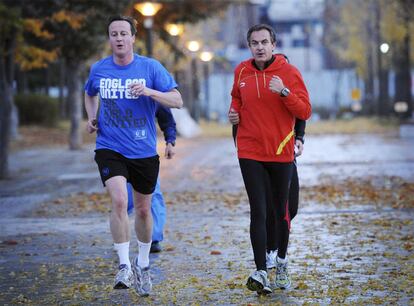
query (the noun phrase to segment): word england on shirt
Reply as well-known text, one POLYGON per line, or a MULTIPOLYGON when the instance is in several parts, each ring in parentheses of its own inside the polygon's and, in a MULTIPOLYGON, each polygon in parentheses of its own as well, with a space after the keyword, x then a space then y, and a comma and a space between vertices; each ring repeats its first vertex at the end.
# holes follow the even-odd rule
POLYGON ((99 83, 100 93, 101 98, 106 99, 137 99, 131 93, 129 89, 129 84, 140 83, 146 86, 146 80, 142 78, 138 79, 137 78, 133 79, 128 79, 122 80, 124 79, 101 78, 99 83))

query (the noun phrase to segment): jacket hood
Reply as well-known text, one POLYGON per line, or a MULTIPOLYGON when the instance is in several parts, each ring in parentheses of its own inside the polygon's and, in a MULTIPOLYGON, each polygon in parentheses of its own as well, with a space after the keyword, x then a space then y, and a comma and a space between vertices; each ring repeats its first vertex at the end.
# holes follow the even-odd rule
MULTIPOLYGON (((279 69, 283 66, 287 64, 287 62, 286 58, 282 55, 279 54, 277 55, 274 54, 273 57, 275 58, 274 60, 268 67, 263 70, 264 72, 268 72, 275 71, 279 69)), ((255 67, 253 63, 254 59, 252 58, 242 62, 241 65, 245 67, 250 70, 255 71, 260 71, 255 67)))

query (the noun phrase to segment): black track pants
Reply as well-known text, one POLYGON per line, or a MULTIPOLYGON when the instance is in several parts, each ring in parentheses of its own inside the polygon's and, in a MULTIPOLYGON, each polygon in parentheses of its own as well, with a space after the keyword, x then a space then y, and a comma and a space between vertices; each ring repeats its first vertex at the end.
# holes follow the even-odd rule
MULTIPOLYGON (((267 197, 268 201, 267 226, 267 250, 270 251, 280 249, 279 245, 281 231, 277 228, 276 219, 274 210, 274 206, 272 203, 270 181, 268 182, 267 197)), ((298 210, 299 198, 299 182, 297 168, 296 163, 293 163, 292 172, 291 185, 290 183, 289 194, 288 207, 290 219, 291 221, 296 215, 298 210)), ((280 253, 278 257, 284 258, 286 255, 286 253, 280 253)))
POLYGON ((293 163, 262 162, 248 159, 239 159, 240 166, 250 205, 250 236, 257 270, 266 270, 266 258, 267 236, 266 222, 267 214, 270 210, 267 203, 269 202, 268 197, 270 196, 275 209, 273 210, 278 228, 280 240, 278 243, 281 250, 286 253, 289 237, 289 227, 290 221, 287 206, 289 187, 292 173, 293 163), (272 190, 270 195, 268 190, 272 190))

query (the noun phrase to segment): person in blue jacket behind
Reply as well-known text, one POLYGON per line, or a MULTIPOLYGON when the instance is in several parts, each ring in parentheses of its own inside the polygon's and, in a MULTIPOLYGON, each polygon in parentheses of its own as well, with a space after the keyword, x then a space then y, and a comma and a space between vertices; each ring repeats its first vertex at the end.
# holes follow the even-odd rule
MULTIPOLYGON (((151 209, 153 220, 153 225, 152 242, 150 252, 155 253, 162 251, 161 241, 163 241, 163 230, 166 220, 166 205, 160 187, 160 181, 158 177, 154 193, 152 196, 151 209)), ((170 109, 158 104, 156 111, 156 116, 159 126, 163 133, 166 144, 165 155, 166 159, 172 159, 175 154, 174 149, 176 138, 176 123, 170 109)), ((134 206, 133 201, 132 187, 128 182, 127 186, 128 190, 128 214, 132 214, 134 206)))

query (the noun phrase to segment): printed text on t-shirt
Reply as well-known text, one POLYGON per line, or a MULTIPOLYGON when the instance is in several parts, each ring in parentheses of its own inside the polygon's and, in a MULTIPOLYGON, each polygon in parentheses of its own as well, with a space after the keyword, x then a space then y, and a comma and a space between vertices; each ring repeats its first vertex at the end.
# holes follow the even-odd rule
POLYGON ((142 78, 138 79, 137 78, 133 79, 128 79, 122 80, 124 79, 101 78, 99 83, 100 93, 101 98, 106 99, 137 99, 131 93, 129 89, 129 85, 135 83, 141 83, 146 87, 146 80, 142 78))

